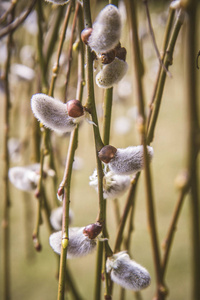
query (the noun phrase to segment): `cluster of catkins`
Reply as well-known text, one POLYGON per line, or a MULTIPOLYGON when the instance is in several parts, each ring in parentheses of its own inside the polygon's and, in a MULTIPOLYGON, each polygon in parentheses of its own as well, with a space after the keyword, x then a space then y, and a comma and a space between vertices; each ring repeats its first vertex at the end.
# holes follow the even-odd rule
POLYGON ((121 20, 119 12, 116 6, 110 4, 105 7, 99 14, 93 25, 93 28, 88 28, 84 29, 81 35, 82 39, 85 44, 88 44, 91 50, 95 52, 96 56, 102 64, 102 68, 96 76, 96 84, 101 88, 110 88, 121 80, 126 73, 128 68, 128 64, 126 62, 126 50, 123 46, 122 48, 120 43, 121 29, 121 20))
MULTIPOLYGON (((104 88, 109 88, 121 80, 125 74, 128 67, 125 61, 126 55, 126 49, 122 47, 120 43, 121 25, 120 15, 117 7, 113 5, 109 4, 100 12, 92 28, 85 29, 82 33, 82 40, 96 53, 96 57, 100 60, 102 68, 96 77, 96 82, 99 87, 104 88)), ((143 146, 131 146, 124 149, 116 148, 110 145, 106 145, 99 151, 98 155, 104 166, 103 191, 103 195, 105 199, 110 198, 112 199, 120 196, 129 188, 131 180, 130 175, 134 175, 143 168, 143 146)), ((70 100, 66 103, 44 94, 34 94, 31 99, 31 107, 34 115, 44 126, 60 134, 73 131, 80 122, 85 119, 89 119, 87 109, 77 100, 70 100)), ((147 270, 131 259, 126 252, 120 252, 108 257, 106 264, 106 271, 109 272, 113 281, 125 288, 135 290, 140 290, 146 287, 150 284, 150 276, 147 270)), ((96 249, 97 239, 102 240, 99 236, 102 230, 102 224, 97 222, 84 227, 69 227, 69 240, 67 248, 67 258, 80 257, 88 254, 96 249)), ((23 183, 22 186, 26 185, 28 190, 32 190, 36 189, 39 178, 38 172, 29 168, 10 169, 9 175, 10 179, 16 187, 21 188, 19 183, 20 179, 23 183)), ((60 230, 50 235, 49 241, 50 245, 55 252, 61 254, 62 240, 66 238, 62 236, 61 226, 62 220, 62 208, 59 208, 52 212, 50 220, 54 230, 60 230)), ((96 169, 91 177, 90 175, 90 185, 98 189, 98 178, 96 169)), ((147 145, 147 152, 150 161, 153 156, 153 148, 147 145)), ((56 1, 61 3, 63 1, 56 1)))

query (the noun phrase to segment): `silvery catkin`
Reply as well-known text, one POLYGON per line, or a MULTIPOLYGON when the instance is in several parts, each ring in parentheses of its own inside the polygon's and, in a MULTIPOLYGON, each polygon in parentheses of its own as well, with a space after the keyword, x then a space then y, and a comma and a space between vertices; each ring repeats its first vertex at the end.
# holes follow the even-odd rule
MULTIPOLYGON (((94 237, 90 238, 88 234, 87 236, 85 231, 88 231, 88 226, 84 227, 73 227, 69 228, 69 240, 67 248, 67 258, 70 258, 81 257, 91 253, 92 252, 96 249, 97 242, 96 237, 100 232, 94 233, 94 237)), ((49 240, 50 245, 55 252, 60 255, 61 253, 62 233, 62 231, 58 231, 50 235, 49 240)))
MULTIPOLYGON (((99 157, 103 162, 107 163, 110 170, 116 174, 123 175, 130 175, 142 170, 144 166, 143 159, 144 161, 143 152, 143 147, 142 145, 136 146, 130 146, 126 148, 116 148, 112 146, 108 145, 102 148, 99 152, 99 157), (108 156, 107 154, 108 151, 108 156)), ((151 146, 147 146, 147 151, 150 162, 151 161, 153 157, 153 149, 151 146)))
POLYGON ((110 272, 111 278, 113 281, 121 286, 126 289, 130 289, 136 291, 142 290, 143 289, 150 285, 151 280, 149 272, 142 266, 134 261, 130 259, 129 255, 124 251, 122 251, 108 258, 106 262, 106 268, 107 272, 110 272))
MULTIPOLYGON (((31 106, 33 113, 38 120, 45 126, 50 129, 61 133, 69 132, 73 130, 76 126, 76 122, 77 124, 84 116, 84 112, 82 107, 82 111, 83 112, 79 111, 79 116, 77 117, 73 117, 69 115, 68 104, 68 103, 72 101, 76 101, 75 106, 77 107, 78 100, 71 100, 66 103, 66 104, 56 99, 45 94, 40 94, 40 93, 32 96, 31 101, 31 106)), ((81 105, 80 103, 79 106, 81 105)))
POLYGON ((121 33, 121 20, 119 12, 117 7, 111 4, 110 4, 106 6, 101 11, 97 17, 93 25, 93 30, 89 38, 88 43, 91 49, 96 52, 99 53, 106 52, 114 48, 119 42, 120 37, 121 33))
POLYGON ((115 58, 114 61, 108 64, 104 65, 100 72, 96 75, 96 84, 101 88, 110 88, 115 84, 116 84, 123 78, 126 73, 128 68, 128 63, 123 60, 121 60, 117 58, 115 58))

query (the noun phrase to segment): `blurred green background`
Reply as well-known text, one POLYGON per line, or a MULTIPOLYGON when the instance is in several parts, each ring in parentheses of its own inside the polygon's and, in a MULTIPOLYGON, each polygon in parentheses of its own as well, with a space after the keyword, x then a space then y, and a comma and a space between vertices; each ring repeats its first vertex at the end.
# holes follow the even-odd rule
MULTIPOLYGON (((187 110, 185 98, 184 32, 185 28, 185 23, 178 38, 175 50, 173 64, 170 68, 173 78, 167 78, 158 121, 152 145, 154 149, 154 157, 151 167, 155 200, 155 209, 160 245, 164 241, 178 196, 174 182, 176 177, 186 165, 187 127, 187 110)), ((49 232, 44 217, 44 223, 41 227, 41 234, 42 252, 35 252, 32 241, 32 233, 36 220, 36 208, 37 204, 33 194, 20 191, 10 184, 11 201, 10 212, 10 241, 11 295, 14 300, 29 300, 42 299, 55 300, 57 296, 57 259, 48 242, 49 232)), ((10 112, 10 136, 18 139, 22 146, 17 158, 11 159, 11 166, 24 166, 32 163, 32 152, 31 127, 33 123, 33 117, 30 105, 30 97, 37 92, 38 70, 35 60, 37 39, 36 17, 33 13, 27 20, 15 33, 13 37, 13 47, 12 64, 21 63, 29 65, 35 72, 35 77, 31 81, 20 79, 11 68, 10 83, 11 98, 12 106, 10 112), (24 56, 21 51, 25 45, 31 45, 29 52, 31 56, 26 63, 22 61, 24 56)), ((131 43, 126 22, 125 8, 122 1, 119 6, 123 21, 123 29, 121 44, 127 48, 127 61, 129 65, 128 73, 120 83, 114 87, 114 101, 113 106, 110 144, 118 148, 140 144, 140 139, 136 124, 136 95, 134 83, 134 68, 132 55, 130 47, 131 43), (118 129, 126 126, 127 130, 123 133, 118 129)), ((71 208, 74 214, 73 226, 82 226, 95 222, 98 211, 98 200, 96 192, 89 185, 89 177, 95 168, 95 154, 92 125, 85 123, 79 129, 79 141, 76 157, 80 158, 81 162, 78 169, 73 171, 71 194, 71 208)), ((180 216, 167 270, 166 284, 169 289, 168 300, 191 300, 191 252, 189 198, 186 196, 180 216)), ((135 210, 134 232, 132 236, 130 254, 138 262, 148 269, 152 278, 152 284, 141 293, 142 299, 147 300, 152 299, 155 292, 155 278, 150 237, 148 231, 144 179, 142 173, 138 186, 135 210)), ((145 70, 144 85, 147 112, 149 103, 151 99, 158 69, 158 63, 148 30, 147 22, 144 7, 140 3, 139 8, 139 32, 141 37, 145 70)), ((95 271, 95 253, 86 257, 67 261, 79 291, 84 299, 93 299, 95 271)), ((168 11, 169 1, 151 1, 150 8, 152 22, 159 49, 161 49, 168 11)), ((68 147, 69 137, 59 137, 52 133, 52 142, 54 150, 59 182, 61 181, 68 147)), ((110 244, 113 248, 116 235, 117 225, 113 200, 107 200, 107 207, 108 230, 110 237, 110 244)), ((74 53, 68 100, 75 98, 76 88, 77 54, 74 53)), ((59 75, 55 90, 55 96, 63 101, 63 93, 66 68, 63 64, 59 75)), ((2 157, 4 127, 4 93, 1 89, 0 114, 0 152, 2 157)), ((95 86, 95 93, 100 125, 102 120, 103 91, 95 86)), ((51 26, 53 17, 57 8, 43 2, 46 15, 47 26, 51 26)), ((4 70, 6 37, 0 41, 0 64, 2 74, 4 70)), ((48 190, 48 200, 53 208, 54 198, 51 179, 47 178, 46 183, 48 190)), ((95 0, 92 4, 92 12, 94 16, 108 2, 95 0)), ((67 33, 63 52, 66 58, 70 34, 71 19, 67 33)), ((3 271, 1 266, 0 271, 0 299, 3 299, 3 271)), ((118 200, 122 214, 126 199, 127 193, 118 200)), ((119 299, 120 286, 115 285, 113 299, 119 299)), ((135 299, 134 293, 126 290, 126 299, 135 299)), ((1 192, 0 211, 0 218, 2 221, 2 208, 3 196, 1 192)), ((1 178, 4 163, 3 156, 0 162, 0 172, 1 178)), ((84 104, 87 96, 85 88, 83 102, 84 104)), ((55 56, 50 63, 51 69, 55 60, 55 56)), ((2 179, 0 185, 0 190, 3 191, 2 179)), ((69 293, 66 299, 73 299, 69 293)), ((2 233, 0 239, 0 245, 2 246, 2 233)), ((0 255, 2 261, 2 247, 0 255)), ((24 6, 25 2, 19 0, 24 6)))

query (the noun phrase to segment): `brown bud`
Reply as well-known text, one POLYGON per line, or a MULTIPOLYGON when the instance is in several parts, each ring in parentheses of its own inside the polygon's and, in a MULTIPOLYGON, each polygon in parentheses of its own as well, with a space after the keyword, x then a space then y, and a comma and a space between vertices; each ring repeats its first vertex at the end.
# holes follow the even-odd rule
POLYGON ((118 48, 116 50, 116 57, 120 59, 121 60, 126 61, 126 55, 127 53, 126 48, 122 47, 118 48))
POLYGON ((42 247, 40 243, 36 243, 34 246, 36 251, 39 252, 42 250, 42 247))
POLYGON ((102 53, 100 57, 102 64, 108 64, 112 62, 115 58, 116 54, 116 50, 114 49, 110 50, 109 52, 103 53, 102 53))
POLYGON ((66 103, 67 107, 68 115, 71 117, 76 118, 82 116, 84 113, 84 109, 82 105, 79 100, 70 100, 66 103))
POLYGON ((102 226, 99 222, 95 222, 97 223, 90 224, 85 227, 83 231, 83 234, 87 236, 90 239, 94 239, 99 235, 102 230, 102 226))
POLYGON ((112 158, 114 157, 117 150, 116 148, 110 145, 108 145, 104 146, 99 152, 98 155, 99 159, 105 163, 109 163, 112 158))
POLYGON ((59 197, 62 196, 63 196, 64 192, 64 188, 63 187, 59 187, 57 193, 59 197))
POLYGON ((85 28, 81 33, 81 38, 82 42, 86 44, 87 45, 88 44, 88 40, 93 30, 92 28, 85 28))

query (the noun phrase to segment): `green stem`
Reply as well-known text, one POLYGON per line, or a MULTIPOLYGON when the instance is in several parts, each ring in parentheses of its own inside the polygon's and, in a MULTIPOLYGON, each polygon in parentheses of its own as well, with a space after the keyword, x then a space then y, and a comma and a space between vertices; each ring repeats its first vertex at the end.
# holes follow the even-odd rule
POLYGON ((30 5, 27 10, 23 13, 10 24, 8 25, 4 28, 0 30, 0 38, 1 38, 7 35, 7 34, 12 33, 22 24, 31 12, 32 11, 37 0, 32 0, 31 4, 30 5))
MULTIPOLYGON (((62 181, 60 185, 61 190, 64 186, 65 188, 63 203, 63 211, 62 230, 62 234, 64 241, 68 239, 69 214, 70 192, 72 168, 75 153, 78 143, 78 125, 73 131, 70 136, 70 141, 69 145, 67 158, 66 165, 62 181)), ((66 265, 67 247, 61 247, 60 267, 59 276, 58 293, 57 300, 64 300, 65 279, 66 275, 66 265)), ((78 75, 77 98, 82 102, 83 91, 84 73, 84 64, 83 49, 81 45, 79 52, 78 75)), ((79 20, 79 40, 80 38, 80 33, 81 25, 81 20, 79 20)))
MULTIPOLYGON (((175 10, 170 8, 169 11, 167 23, 165 32, 164 37, 164 39, 161 54, 162 61, 163 61, 165 56, 169 40, 171 31, 172 30, 173 20, 174 20, 175 10)), ((149 105, 150 108, 147 121, 147 130, 149 127, 151 118, 153 109, 153 104, 155 100, 156 90, 157 92, 159 80, 162 68, 161 64, 160 66, 159 64, 159 68, 158 72, 154 89, 153 95, 151 101, 149 105)))
POLYGON ((199 145, 198 141, 200 129, 199 126, 199 118, 198 111, 199 113, 197 90, 197 76, 195 68, 195 59, 197 51, 197 38, 198 34, 197 25, 199 21, 198 14, 198 1, 194 0, 193 1, 187 0, 187 17, 186 44, 186 80, 186 92, 188 119, 189 132, 188 143, 188 165, 190 176, 191 189, 190 204, 191 230, 192 256, 192 268, 193 272, 192 277, 193 277, 192 286, 192 299, 196 300, 200 298, 199 280, 200 276, 200 220, 199 209, 200 203, 198 191, 199 182, 198 177, 198 170, 197 155, 199 151, 199 145))
MULTIPOLYGON (((9 210, 10 206, 10 201, 9 184, 8 173, 10 165, 8 145, 9 134, 10 120, 10 109, 11 105, 10 100, 10 89, 9 78, 11 59, 12 46, 13 42, 13 36, 11 31, 7 40, 7 57, 5 65, 5 73, 4 77, 5 87, 5 97, 4 120, 4 126, 3 149, 3 156, 4 160, 3 173, 4 188, 3 197, 3 218, 2 222, 3 236, 3 265, 4 287, 4 294, 3 296, 5 300, 11 299, 11 291, 10 270, 10 223, 9 225, 10 219, 10 214, 9 210)), ((11 12, 11 22, 14 20, 15 7, 14 6, 11 12)))
POLYGON ((69 5, 68 5, 66 13, 63 24, 61 35, 59 41, 58 49, 57 52, 56 61, 54 64, 52 71, 53 73, 51 79, 50 87, 49 92, 49 96, 53 96, 53 93, 59 69, 59 62, 63 46, 66 34, 66 32, 68 25, 70 17, 72 7, 73 3, 73 1, 70 1, 69 5))
POLYGON ((74 38, 76 25, 78 14, 79 14, 80 4, 78 1, 76 5, 74 17, 71 30, 71 35, 69 43, 69 48, 67 57, 68 57, 67 69, 66 74, 65 91, 65 101, 66 103, 67 95, 67 90, 69 83, 70 74, 71 68, 73 57, 72 58, 73 48, 74 38))
MULTIPOLYGON (((158 116, 162 98, 166 77, 166 72, 162 69, 161 71, 159 80, 154 101, 154 104, 152 108, 152 115, 147 135, 147 144, 149 144, 153 141, 155 128, 157 121, 158 116)), ((179 11, 171 36, 164 60, 164 64, 167 69, 172 63, 172 58, 175 46, 179 32, 183 23, 183 12, 179 11)))
MULTIPOLYGON (((58 6, 57 9, 56 14, 53 19, 52 31, 51 31, 49 35, 49 39, 46 41, 45 42, 44 48, 44 52, 46 59, 46 64, 45 69, 47 73, 49 69, 49 64, 51 61, 51 59, 54 49, 55 48, 57 39, 59 36, 60 23, 62 22, 65 11, 63 8, 63 6, 58 6)), ((71 1, 68 5, 67 10, 68 12, 69 6, 71 6, 71 1)), ((61 39, 60 37, 59 41, 61 39)), ((61 34, 62 36, 62 33, 61 34)))
POLYGON ((128 195, 126 204, 124 209, 123 214, 121 218, 117 233, 117 235, 114 248, 114 253, 119 252, 123 239, 123 234, 127 219, 129 213, 131 208, 135 201, 134 201, 136 193, 137 182, 139 178, 140 174, 138 172, 135 178, 132 182, 132 184, 128 195))

